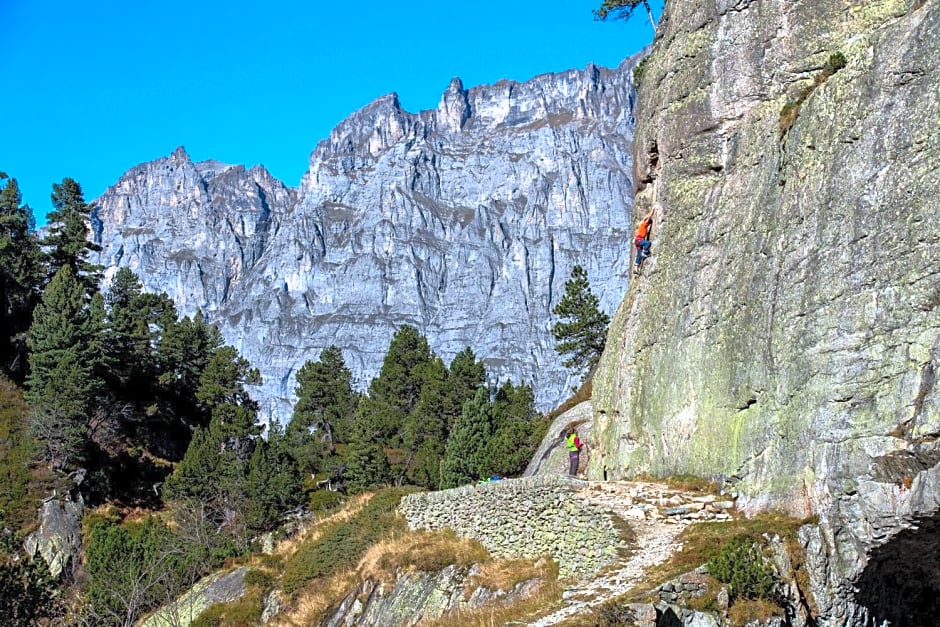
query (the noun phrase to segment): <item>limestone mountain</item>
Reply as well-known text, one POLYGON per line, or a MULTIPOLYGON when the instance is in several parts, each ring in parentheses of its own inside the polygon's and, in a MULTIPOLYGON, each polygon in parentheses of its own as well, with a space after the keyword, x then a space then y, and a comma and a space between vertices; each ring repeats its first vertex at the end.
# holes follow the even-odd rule
POLYGON ((633 58, 614 69, 595 67, 539 76, 521 84, 509 80, 467 90, 454 78, 436 109, 413 114, 403 110, 394 94, 380 98, 343 120, 314 150, 299 189, 288 188, 260 167, 229 166, 212 161, 193 163, 181 147, 170 156, 133 168, 95 201, 94 240, 103 247, 100 262, 112 271, 126 265, 140 276, 147 290, 168 292, 185 315, 201 310, 263 375, 265 382, 259 393, 264 413, 288 420, 296 370, 330 344, 339 346, 361 387, 376 374, 396 327, 413 325, 429 338, 432 349, 447 361, 470 345, 495 378, 533 384, 541 409, 558 402, 577 381, 559 364, 550 332, 552 310, 574 265, 585 267, 603 309, 611 313, 626 291, 631 249, 629 239, 632 198, 633 58))
POLYGON ((636 142, 637 212, 656 208, 652 257, 617 312, 593 387, 597 446, 589 474, 616 479, 641 472, 663 475, 688 473, 720 479, 735 486, 747 511, 781 507, 797 515, 819 515, 821 526, 801 533, 819 579, 816 603, 827 624, 931 624, 936 616, 940 464, 940 396, 936 384, 940 355, 940 228, 937 190, 940 185, 940 7, 936 1, 817 2, 799 3, 669 1, 652 52, 641 69, 636 142))

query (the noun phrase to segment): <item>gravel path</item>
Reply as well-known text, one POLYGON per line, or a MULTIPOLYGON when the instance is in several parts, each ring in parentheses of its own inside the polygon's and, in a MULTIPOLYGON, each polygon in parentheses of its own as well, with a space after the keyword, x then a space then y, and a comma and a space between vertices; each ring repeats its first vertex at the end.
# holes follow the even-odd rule
POLYGON ((609 568, 603 574, 569 584, 563 595, 563 606, 552 613, 528 624, 534 627, 544 627, 557 624, 574 615, 586 612, 612 598, 625 594, 639 583, 648 569, 669 559, 682 546, 674 539, 691 523, 709 520, 727 520, 732 517, 726 511, 731 503, 716 501, 715 496, 704 496, 673 489, 661 484, 640 482, 584 482, 584 487, 577 491, 583 500, 604 507, 627 522, 636 534, 636 547, 624 561, 609 568))

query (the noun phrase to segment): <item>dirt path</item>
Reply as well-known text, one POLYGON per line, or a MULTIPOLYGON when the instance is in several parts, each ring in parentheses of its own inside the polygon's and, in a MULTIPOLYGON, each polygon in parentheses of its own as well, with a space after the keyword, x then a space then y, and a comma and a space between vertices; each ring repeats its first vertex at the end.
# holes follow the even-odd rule
POLYGON ((711 520, 727 520, 732 517, 725 511, 730 504, 710 495, 704 496, 670 488, 662 484, 638 482, 585 482, 577 493, 587 502, 603 507, 628 522, 636 535, 636 548, 624 561, 608 569, 602 574, 569 584, 563 595, 564 605, 549 615, 530 623, 531 627, 544 627, 557 624, 570 617, 587 611, 634 588, 642 579, 649 568, 666 561, 682 547, 674 541, 684 528, 695 522, 711 520))

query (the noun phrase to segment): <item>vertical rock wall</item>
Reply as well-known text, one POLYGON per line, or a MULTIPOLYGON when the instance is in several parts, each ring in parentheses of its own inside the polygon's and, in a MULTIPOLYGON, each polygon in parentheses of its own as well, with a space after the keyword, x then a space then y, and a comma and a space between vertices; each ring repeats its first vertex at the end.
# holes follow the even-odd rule
POLYGON ((782 508, 799 515, 818 514, 823 524, 813 547, 819 557, 817 575, 828 582, 828 614, 865 620, 865 611, 849 609, 850 581, 864 569, 870 549, 937 513, 940 401, 936 381, 940 358, 940 43, 940 4, 935 0, 816 1, 750 0, 669 0, 656 42, 640 78, 635 147, 636 213, 656 208, 651 258, 618 310, 594 384, 596 450, 588 473, 593 477, 692 472, 737 484, 745 509, 782 508))

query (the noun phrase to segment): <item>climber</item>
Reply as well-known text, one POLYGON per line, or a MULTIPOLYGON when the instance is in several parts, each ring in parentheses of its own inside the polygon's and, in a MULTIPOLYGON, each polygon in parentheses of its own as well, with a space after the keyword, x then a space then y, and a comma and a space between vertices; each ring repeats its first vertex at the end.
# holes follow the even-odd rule
POLYGON ((572 427, 569 427, 566 433, 566 441, 569 454, 569 476, 576 476, 578 471, 579 463, 579 455, 582 445, 576 430, 572 427))
POLYGON ((649 239, 652 226, 652 219, 654 211, 652 208, 640 224, 637 229, 634 242, 637 252, 634 271, 634 276, 639 276, 640 268, 644 260, 650 256, 650 248, 651 244, 649 239))

